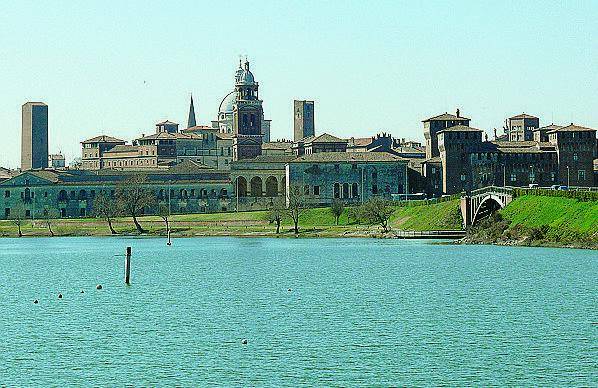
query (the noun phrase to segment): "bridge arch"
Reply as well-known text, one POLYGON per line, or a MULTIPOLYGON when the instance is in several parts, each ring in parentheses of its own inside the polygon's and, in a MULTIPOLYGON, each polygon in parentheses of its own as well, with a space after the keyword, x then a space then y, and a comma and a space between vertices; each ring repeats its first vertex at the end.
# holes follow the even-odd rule
POLYGON ((481 220, 488 217, 493 213, 505 207, 505 203, 503 201, 500 197, 496 195, 491 194, 481 199, 473 214, 472 224, 475 224, 481 220))

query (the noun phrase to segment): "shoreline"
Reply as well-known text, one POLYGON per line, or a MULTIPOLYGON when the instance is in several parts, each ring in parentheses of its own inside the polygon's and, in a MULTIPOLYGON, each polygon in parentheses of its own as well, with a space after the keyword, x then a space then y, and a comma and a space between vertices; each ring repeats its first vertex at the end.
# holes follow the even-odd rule
MULTIPOLYGON (((251 231, 245 232, 239 231, 205 231, 193 233, 171 233, 171 239, 187 239, 194 238, 217 237, 225 238, 229 237, 242 238, 309 239, 348 238, 373 238, 383 240, 389 239, 398 240, 429 240, 432 244, 451 245, 481 245, 510 247, 555 248, 593 250, 598 250, 598 247, 585 245, 581 242, 577 244, 560 244, 553 242, 544 242, 534 241, 529 244, 527 240, 491 241, 473 240, 469 237, 449 238, 441 236, 411 237, 398 237, 392 230, 387 234, 365 228, 358 230, 347 230, 311 229, 301 230, 297 236, 289 230, 276 234, 274 230, 266 232, 251 231)), ((31 234, 25 234, 21 237, 11 234, 0 234, 0 239, 5 238, 17 239, 46 238, 96 237, 103 238, 119 237, 124 238, 153 239, 166 239, 167 235, 163 233, 123 233, 113 234, 100 232, 98 233, 75 233, 50 235, 41 233, 31 234)))

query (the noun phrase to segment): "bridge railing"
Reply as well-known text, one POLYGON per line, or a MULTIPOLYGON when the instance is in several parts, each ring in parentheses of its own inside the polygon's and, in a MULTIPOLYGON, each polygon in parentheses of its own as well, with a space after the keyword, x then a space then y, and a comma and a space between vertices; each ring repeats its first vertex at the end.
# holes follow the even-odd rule
POLYGON ((511 187, 489 186, 487 186, 482 188, 476 189, 471 191, 469 195, 472 196, 477 196, 482 195, 488 193, 497 193, 511 195, 513 194, 513 188, 511 187))

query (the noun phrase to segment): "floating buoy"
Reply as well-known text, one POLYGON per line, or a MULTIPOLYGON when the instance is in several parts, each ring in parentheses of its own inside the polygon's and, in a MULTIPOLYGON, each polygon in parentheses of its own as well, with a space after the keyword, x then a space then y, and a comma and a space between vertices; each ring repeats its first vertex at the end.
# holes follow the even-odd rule
POLYGON ((37 299, 36 298, 33 302, 34 304, 38 304, 39 303, 37 299))
POLYGON ((58 295, 59 300, 60 299, 62 299, 62 295, 60 292, 58 295))
POLYGON ((100 284, 99 283, 96 287, 97 290, 101 290, 102 289, 102 285, 100 284))
POLYGON ((288 288, 288 292, 291 292, 293 290, 290 288, 288 288))
POLYGON ((81 290, 80 293, 83 294, 84 292, 84 290, 81 290))
POLYGON ((246 345, 248 343, 247 339, 242 339, 241 343, 244 345, 246 345))

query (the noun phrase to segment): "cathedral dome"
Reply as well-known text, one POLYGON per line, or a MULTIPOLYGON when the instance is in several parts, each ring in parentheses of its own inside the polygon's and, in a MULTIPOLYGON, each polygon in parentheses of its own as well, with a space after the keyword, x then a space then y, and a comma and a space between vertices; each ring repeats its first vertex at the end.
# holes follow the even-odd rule
POLYGON ((236 95, 234 91, 232 91, 224 97, 220 104, 219 109, 219 113, 232 113, 233 111, 233 107, 236 101, 236 95))

